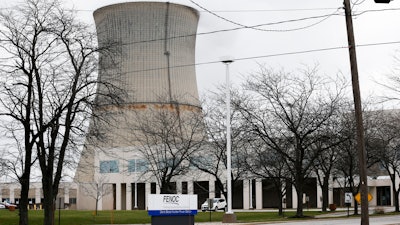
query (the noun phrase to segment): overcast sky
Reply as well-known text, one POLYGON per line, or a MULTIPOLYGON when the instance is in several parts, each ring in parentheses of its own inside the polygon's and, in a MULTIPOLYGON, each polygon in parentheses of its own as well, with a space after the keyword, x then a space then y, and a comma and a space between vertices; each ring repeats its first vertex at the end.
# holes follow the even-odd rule
MULTIPOLYGON (((318 63, 320 73, 334 75, 339 72, 350 76, 348 49, 343 47, 347 46, 346 27, 342 0, 204 0, 175 0, 170 2, 191 6, 200 11, 200 19, 198 31, 196 50, 196 64, 197 78, 200 94, 204 94, 208 90, 213 90, 215 86, 225 82, 225 66, 221 63, 205 63, 209 62, 217 62, 224 56, 230 56, 237 60, 231 64, 230 69, 232 79, 235 84, 239 84, 241 79, 258 70, 258 64, 263 64, 269 67, 291 71, 301 68, 305 65, 312 66, 318 63), (278 23, 277 25, 259 26, 263 31, 251 29, 240 29, 233 31, 218 32, 211 34, 201 34, 213 31, 217 31, 241 27, 231 22, 248 26, 263 24, 278 23), (327 48, 339 48, 334 50, 318 51, 313 51, 327 48), (290 54, 305 51, 314 52, 299 54, 290 54)), ((385 75, 390 74, 395 66, 394 57, 400 48, 400 44, 382 44, 400 41, 400 0, 395 0, 388 4, 377 4, 372 0, 352 0, 354 13, 359 15, 353 19, 356 45, 364 45, 379 44, 357 48, 358 65, 363 97, 372 94, 379 95, 377 86, 372 80, 381 80, 385 75)), ((108 5, 128 1, 108 0, 64 0, 68 7, 74 7, 78 12, 78 17, 94 26, 93 11, 100 7, 108 5)), ((9 0, 0 0, 3 7, 11 4, 9 0)))

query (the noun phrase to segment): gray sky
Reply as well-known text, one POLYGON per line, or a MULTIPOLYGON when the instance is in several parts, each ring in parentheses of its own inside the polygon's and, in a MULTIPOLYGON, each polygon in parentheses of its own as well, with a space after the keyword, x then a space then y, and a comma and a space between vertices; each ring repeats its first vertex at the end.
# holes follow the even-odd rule
MULTIPOLYGON (((196 50, 196 63, 203 65, 196 66, 198 86, 201 95, 207 90, 213 90, 215 86, 225 82, 225 66, 221 63, 202 64, 206 62, 217 62, 222 57, 227 55, 237 59, 230 67, 231 78, 235 84, 239 84, 240 80, 248 76, 252 72, 257 71, 260 64, 279 69, 283 68, 288 71, 293 71, 306 65, 311 66, 318 64, 320 73, 331 75, 341 72, 350 77, 349 57, 347 48, 298 54, 279 55, 281 54, 347 46, 346 27, 342 0, 219 0, 193 0, 196 4, 188 0, 174 0, 170 2, 192 6, 200 11, 200 18, 198 33, 223 30, 240 27, 226 20, 249 26, 287 21, 292 21, 270 26, 261 26, 262 31, 251 29, 246 29, 198 35, 196 50), (204 9, 210 10, 224 19, 211 14, 204 9)), ((388 4, 377 4, 372 0, 351 0, 353 4, 353 12, 360 15, 354 18, 355 37, 357 45, 365 45, 400 41, 400 0, 395 0, 388 4)), ((400 43, 395 44, 382 44, 357 48, 358 65, 362 92, 363 97, 372 94, 379 95, 379 89, 372 79, 381 80, 385 75, 390 74, 395 66, 394 56, 400 48, 400 43)), ((74 7, 78 11, 78 16, 86 22, 94 25, 92 14, 99 7, 127 1, 113 0, 64 0, 68 7, 74 7)), ((9 0, 0 0, 1 5, 6 6, 12 4, 9 0)))

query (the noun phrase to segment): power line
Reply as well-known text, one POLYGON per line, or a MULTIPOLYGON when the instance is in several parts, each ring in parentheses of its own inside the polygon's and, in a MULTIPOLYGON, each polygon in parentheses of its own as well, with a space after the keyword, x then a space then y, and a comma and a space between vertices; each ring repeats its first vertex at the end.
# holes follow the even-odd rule
POLYGON ((366 13, 375 12, 393 11, 397 11, 400 10, 400 8, 389 8, 387 9, 381 9, 373 10, 375 9, 370 10, 366 10, 362 11, 359 13, 353 13, 353 16, 359 16, 366 13))
MULTIPOLYGON (((173 39, 204 35, 220 33, 224 32, 235 31, 243 29, 252 29, 261 31, 274 32, 286 32, 299 30, 308 28, 316 25, 324 21, 332 16, 337 15, 343 16, 343 14, 336 12, 341 8, 337 8, 335 13, 317 16, 313 16, 295 19, 286 20, 274 22, 260 24, 248 26, 238 23, 231 21, 212 12, 206 9, 210 13, 220 18, 239 26, 235 28, 223 29, 205 32, 181 35, 170 37, 167 39, 173 39), (277 25, 281 24, 297 22, 309 20, 313 19, 321 19, 321 20, 306 26, 290 29, 263 29, 258 27, 277 25)), ((153 42, 158 41, 165 41, 165 38, 158 38, 156 39, 147 40, 139 41, 135 41, 126 43, 122 43, 122 45, 127 45, 145 43, 153 42)), ((358 13, 353 16, 357 16, 361 15, 365 13, 374 12, 391 11, 395 11, 400 10, 400 8, 389 8, 391 9, 368 10, 358 13)), ((312 9, 281 9, 282 11, 289 10, 294 10, 292 11, 301 10, 332 9, 334 8, 318 8, 312 9)), ((193 1, 189 0, 192 2, 202 8, 204 8, 193 1)), ((6 7, 8 8, 0 8, 0 9, 10 9, 12 7, 6 7)), ((90 11, 88 10, 74 10, 77 11, 90 11)), ((14 9, 17 6, 13 6, 14 9)))
MULTIPOLYGON (((316 11, 333 10, 338 8, 301 8, 295 9, 295 8, 293 9, 258 9, 240 10, 210 10, 210 11, 218 13, 240 13, 255 12, 253 13, 262 12, 290 12, 309 11, 316 11)), ((199 11, 202 12, 206 12, 205 10, 203 11, 199 11)))
MULTIPOLYGON (((280 53, 266 55, 256 56, 238 58, 232 59, 235 61, 242 61, 255 59, 275 57, 293 55, 304 54, 316 52, 332 51, 333 50, 347 49, 350 47, 348 46, 338 46, 336 47, 332 47, 313 49, 297 51, 280 53)), ((196 66, 200 66, 204 65, 221 63, 220 59, 217 61, 213 61, 203 62, 191 64, 179 65, 172 66, 169 68, 178 68, 196 66)), ((383 45, 400 44, 400 41, 391 41, 389 42, 383 42, 373 43, 361 44, 355 46, 357 47, 363 47, 376 46, 383 45)), ((167 67, 161 67, 157 68, 153 68, 142 70, 127 71, 123 74, 130 73, 146 72, 150 71, 167 69, 167 67)))
MULTIPOLYGON (((227 29, 223 29, 212 31, 204 32, 189 34, 181 35, 170 37, 167 38, 169 39, 173 39, 189 37, 194 36, 199 36, 204 35, 213 34, 231 31, 235 31, 245 29, 253 29, 260 30, 255 28, 259 27, 275 25, 293 22, 303 21, 313 19, 320 18, 324 18, 323 20, 318 22, 319 23, 326 19, 327 15, 323 15, 321 16, 317 16, 302 18, 289 20, 274 22, 267 23, 250 26, 231 28, 227 29)), ((164 38, 158 38, 154 39, 139 41, 135 41, 121 44, 123 45, 127 45, 145 43, 159 41, 163 41, 166 39, 164 38)), ((285 32, 289 30, 275 30, 273 29, 269 30, 263 29, 263 31, 280 32, 285 32)), ((332 14, 329 16, 334 15, 341 15, 339 14, 332 14)), ((293 31, 294 29, 290 30, 293 31)))
MULTIPOLYGON (((245 29, 250 29, 261 30, 259 29, 254 29, 256 28, 264 26, 268 26, 281 24, 295 22, 304 21, 314 19, 323 18, 322 20, 302 28, 296 28, 289 30, 290 29, 286 30, 271 29, 267 30, 268 29, 262 29, 263 31, 276 32, 285 32, 297 30, 306 28, 317 24, 322 22, 332 16, 336 15, 343 16, 343 14, 339 13, 333 13, 331 14, 301 18, 281 21, 266 23, 250 26, 245 26, 241 25, 240 27, 224 29, 217 30, 213 31, 203 32, 191 34, 182 35, 170 37, 167 39, 173 39, 189 37, 194 36, 200 36, 204 35, 220 33, 224 32, 235 31, 245 29)), ((364 11, 354 15, 354 16, 358 16, 363 14, 365 13, 374 12, 391 11, 395 11, 400 10, 400 8, 391 8, 391 9, 369 10, 364 11)), ((159 41, 163 41, 165 39, 163 38, 159 38, 157 39, 146 40, 140 41, 135 41, 127 43, 123 43, 123 45, 137 44, 144 43, 159 41)))
MULTIPOLYGON (((297 28, 291 29, 286 29, 274 30, 258 28, 260 26, 256 26, 258 27, 244 25, 240 23, 234 21, 221 16, 211 11, 200 5, 192 0, 189 0, 198 7, 215 16, 218 18, 235 25, 245 28, 252 29, 260 31, 265 31, 272 32, 270 31, 283 32, 294 31, 299 30, 306 29, 310 27, 314 26, 320 23, 321 23, 330 17, 337 14, 335 13, 342 8, 338 7, 335 11, 336 12, 327 15, 321 16, 324 18, 321 20, 309 25, 297 28)), ((299 21, 297 19, 296 22, 299 21)), ((295 21, 291 21, 294 22, 295 22, 295 21)))
MULTIPOLYGON (((242 10, 244 9, 234 10, 212 10, 212 12, 221 13, 249 13, 268 12, 291 12, 310 11, 316 11, 333 10, 337 8, 291 8, 293 9, 287 8, 289 9, 250 9, 242 10)), ((88 12, 93 12, 98 9, 65 9, 69 11, 88 12)), ((15 9, 16 7, 17 6, 13 6, 9 7, 0 7, 0 10, 15 9)), ((205 11, 201 11, 201 10, 198 12, 207 12, 205 11)))

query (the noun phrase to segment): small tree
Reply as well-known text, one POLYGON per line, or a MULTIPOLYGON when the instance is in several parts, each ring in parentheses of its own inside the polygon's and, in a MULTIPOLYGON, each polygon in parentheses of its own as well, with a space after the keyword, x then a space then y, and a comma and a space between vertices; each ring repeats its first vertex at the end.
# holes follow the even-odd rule
POLYGON ((176 193, 175 187, 171 185, 174 177, 186 174, 189 168, 188 158, 201 148, 204 137, 204 125, 200 107, 181 105, 172 101, 171 103, 149 104, 143 111, 137 110, 134 117, 130 123, 131 131, 139 151, 148 162, 149 172, 156 178, 162 194, 176 193))
MULTIPOLYGON (((190 164, 203 172, 209 174, 215 178, 217 190, 221 191, 227 199, 227 191, 225 186, 227 163, 227 155, 226 112, 226 99, 224 93, 225 87, 220 86, 219 88, 222 92, 212 92, 207 96, 207 100, 203 105, 205 129, 207 137, 203 146, 203 151, 197 153, 190 156, 190 164)), ((230 120, 231 128, 231 177, 232 187, 236 186, 236 184, 248 175, 248 173, 245 168, 246 152, 248 145, 246 133, 243 121, 239 112, 232 105, 231 110, 230 120)), ((240 93, 231 89, 231 99, 239 98, 240 93)), ((232 195, 236 194, 235 193, 233 188, 232 195)))
POLYGON ((350 106, 350 103, 345 103, 338 109, 339 113, 334 117, 332 117, 329 123, 325 128, 318 133, 319 138, 312 147, 317 151, 324 152, 317 157, 314 165, 315 173, 317 177, 318 182, 322 190, 322 211, 326 212, 328 207, 329 201, 329 185, 331 181, 331 177, 336 175, 335 165, 337 164, 340 157, 341 148, 341 144, 347 141, 347 139, 350 137, 346 135, 342 135, 346 127, 341 125, 341 121, 343 118, 343 116, 348 114, 350 106))
MULTIPOLYGON (((393 111, 395 112, 385 113, 385 115, 388 114, 388 118, 384 126, 389 126, 386 128, 391 128, 394 130, 385 129, 385 133, 387 133, 383 140, 387 141, 384 143, 385 147, 379 156, 381 160, 382 165, 387 171, 391 178, 394 197, 395 202, 394 203, 396 212, 400 211, 399 200, 400 186, 396 187, 395 183, 396 175, 400 176, 399 172, 400 168, 399 156, 398 137, 393 137, 393 135, 398 129, 396 125, 399 121, 394 119, 398 119, 396 115, 399 112, 393 111)), ((392 74, 387 76, 383 81, 376 82, 383 87, 387 91, 385 96, 382 96, 382 101, 392 103, 398 103, 400 99, 400 79, 399 75, 400 71, 400 57, 397 50, 397 54, 394 58, 396 63, 393 69, 392 74)))
POLYGON ((398 110, 377 110, 369 113, 370 123, 372 127, 368 133, 370 137, 371 141, 368 141, 367 148, 372 152, 371 154, 379 166, 383 167, 387 173, 390 177, 392 184, 392 190, 394 202, 395 209, 396 213, 400 211, 399 206, 399 199, 400 187, 397 187, 396 182, 396 177, 400 177, 400 126, 398 122, 400 118, 398 110))
MULTIPOLYGON (((310 174, 316 159, 323 151, 313 148, 315 144, 319 139, 320 131, 326 129, 332 117, 336 116, 343 97, 344 91, 347 86, 345 82, 340 79, 328 81, 317 75, 317 68, 307 69, 295 74, 284 72, 276 72, 261 66, 260 72, 251 76, 244 87, 249 90, 252 101, 247 101, 247 104, 236 103, 250 127, 251 135, 258 136, 264 143, 268 147, 273 149, 282 156, 293 179, 293 183, 296 189, 298 203, 302 203, 304 185, 307 178, 310 174)), ((298 204, 296 215, 298 217, 303 217, 303 208, 302 204, 298 204)))
POLYGON ((271 180, 274 186, 274 187, 278 194, 279 203, 278 208, 278 215, 283 217, 283 199, 286 194, 287 185, 291 185, 291 181, 290 174, 284 159, 280 154, 270 147, 265 145, 262 141, 256 139, 250 141, 250 148, 247 153, 246 162, 246 167, 248 171, 256 177, 271 180))
POLYGON ((103 176, 99 176, 101 177, 97 177, 93 183, 89 183, 88 185, 82 185, 82 188, 84 195, 94 199, 95 201, 95 215, 99 214, 98 213, 98 204, 101 199, 112 192, 112 188, 110 185, 106 185, 108 184, 106 178, 103 176))
MULTIPOLYGON (((359 165, 358 167, 359 159, 357 151, 355 135, 356 131, 355 119, 353 114, 350 112, 342 114, 342 118, 340 123, 337 125, 342 127, 342 128, 339 134, 343 141, 338 145, 338 157, 334 169, 336 173, 338 179, 336 179, 337 182, 347 189, 346 191, 352 192, 353 197, 358 194, 360 186, 359 179, 359 165)), ((375 130, 375 129, 371 122, 371 113, 366 111, 364 118, 365 137, 367 149, 367 167, 369 168, 376 164, 377 160, 375 156, 377 148, 371 146, 376 144, 377 139, 371 135, 371 131, 375 130), (371 144, 375 142, 375 144, 371 144)), ((354 198, 354 214, 358 216, 358 202, 354 198)))

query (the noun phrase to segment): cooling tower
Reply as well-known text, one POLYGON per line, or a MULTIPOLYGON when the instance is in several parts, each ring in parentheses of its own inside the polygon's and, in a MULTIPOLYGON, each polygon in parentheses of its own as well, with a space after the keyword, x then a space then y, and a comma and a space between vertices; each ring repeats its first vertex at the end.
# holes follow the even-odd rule
MULTIPOLYGON (((120 168, 128 168, 121 159, 127 159, 132 156, 122 155, 122 148, 132 152, 135 147, 132 133, 128 124, 134 119, 133 115, 139 111, 145 112, 150 108, 161 108, 169 104, 169 110, 176 107, 183 111, 200 111, 195 71, 195 49, 196 33, 199 16, 197 11, 189 7, 177 4, 156 2, 131 2, 105 6, 95 11, 94 16, 100 48, 111 43, 117 44, 117 50, 115 55, 99 54, 99 81, 106 81, 121 90, 123 101, 119 104, 109 104, 102 94, 107 92, 108 86, 99 85, 97 91, 97 101, 103 105, 95 109, 94 115, 112 115, 113 125, 102 123, 102 118, 96 118, 92 119, 86 141, 74 179, 81 184, 88 184, 94 182, 99 171, 99 161, 109 160, 113 157, 120 168), (102 144, 93 142, 104 139, 102 144)), ((119 169, 119 174, 110 174, 108 182, 116 184, 117 195, 122 192, 118 189, 126 178, 119 169)), ((83 209, 89 208, 80 202, 78 208, 83 209)), ((117 205, 122 205, 117 201, 117 205)))
MULTIPOLYGON (((100 46, 112 42, 118 41, 121 46, 121 54, 118 61, 120 71, 115 71, 122 76, 118 79, 118 85, 126 91, 125 104, 150 103, 159 103, 162 96, 163 101, 174 100, 181 104, 199 105, 194 63, 195 63, 195 45, 197 25, 199 17, 197 11, 186 6, 169 3, 153 2, 132 2, 107 6, 94 11, 94 17, 100 46)), ((109 74, 108 62, 100 65, 100 76, 105 76, 109 74)))

